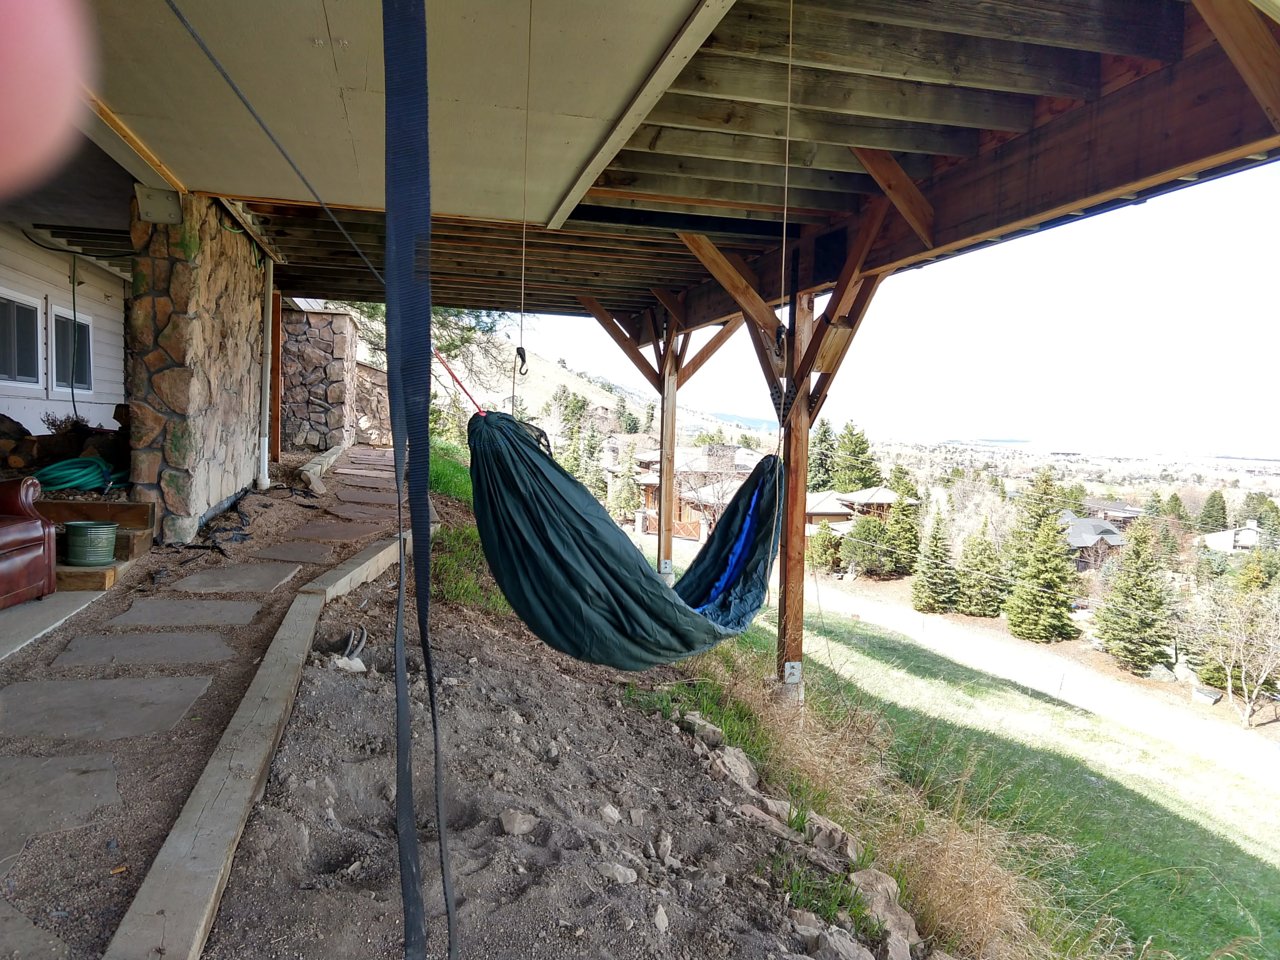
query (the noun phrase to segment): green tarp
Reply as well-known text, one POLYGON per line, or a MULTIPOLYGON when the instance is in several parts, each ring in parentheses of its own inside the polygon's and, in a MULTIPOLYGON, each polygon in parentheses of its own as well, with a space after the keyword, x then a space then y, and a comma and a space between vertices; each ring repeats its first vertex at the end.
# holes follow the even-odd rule
POLYGON ((727 506, 702 550, 674 589, 666 584, 594 497, 548 455, 541 432, 497 411, 474 415, 468 426, 474 506, 481 543, 496 581, 517 614, 545 643, 577 659, 637 671, 701 653, 747 627, 765 601, 772 564, 777 552, 782 492, 778 457, 764 456, 727 506))

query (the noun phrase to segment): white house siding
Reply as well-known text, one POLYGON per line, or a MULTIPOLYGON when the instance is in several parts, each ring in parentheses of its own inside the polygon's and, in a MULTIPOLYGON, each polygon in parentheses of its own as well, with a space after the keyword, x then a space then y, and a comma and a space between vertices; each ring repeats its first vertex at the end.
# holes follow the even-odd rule
MULTIPOLYGON (((33 433, 43 433, 42 416, 49 411, 59 416, 72 413, 71 392, 54 386, 53 353, 53 319, 55 309, 70 316, 72 303, 70 282, 71 254, 43 249, 27 240, 21 232, 0 224, 0 295, 9 292, 38 303, 40 344, 40 384, 31 384, 0 380, 0 411, 20 421, 33 433)), ((76 390, 76 409, 92 425, 117 426, 112 415, 116 404, 124 401, 124 352, 123 329, 126 285, 123 280, 82 257, 77 266, 76 310, 81 320, 90 319, 92 334, 92 390, 76 390)))

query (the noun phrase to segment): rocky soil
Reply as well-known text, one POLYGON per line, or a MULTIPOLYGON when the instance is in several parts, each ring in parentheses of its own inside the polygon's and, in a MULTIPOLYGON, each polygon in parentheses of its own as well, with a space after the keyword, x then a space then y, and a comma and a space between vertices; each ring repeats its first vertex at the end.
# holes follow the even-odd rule
MULTIPOLYGON (((909 960, 929 953, 897 901, 896 882, 873 869, 851 874, 883 932, 861 940, 809 913, 792 910, 782 884, 791 863, 832 876, 854 872, 859 846, 834 824, 810 814, 801 835, 787 826, 788 804, 770 797, 741 751, 723 744, 721 731, 692 715, 678 725, 629 705, 625 684, 680 682, 674 671, 631 676, 571 661, 538 643, 518 621, 437 604, 432 608, 432 633, 448 773, 445 795, 463 958, 781 958, 807 954, 827 960, 909 960)), ((401 956, 402 926, 393 807, 394 747, 391 630, 395 571, 329 605, 265 794, 246 829, 205 955, 208 960, 401 956), (361 623, 371 631, 363 676, 332 666, 350 628, 361 623)), ((433 956, 445 955, 426 684, 417 652, 411 658, 417 813, 433 956)))

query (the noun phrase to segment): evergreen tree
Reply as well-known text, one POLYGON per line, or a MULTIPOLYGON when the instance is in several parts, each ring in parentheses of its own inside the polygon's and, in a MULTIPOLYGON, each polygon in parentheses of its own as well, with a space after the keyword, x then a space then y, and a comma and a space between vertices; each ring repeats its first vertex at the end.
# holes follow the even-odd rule
POLYGON ((916 555, 920 547, 919 507, 908 504, 905 498, 900 497, 891 507, 885 525, 885 545, 889 552, 889 562, 893 573, 900 575, 910 574, 914 567, 916 555))
POLYGON ((1262 556, 1263 550, 1254 550, 1237 572, 1237 589, 1244 594, 1263 590, 1268 586, 1270 579, 1262 556))
POLYGON ((703 447, 711 445, 723 445, 727 443, 727 439, 725 435, 722 427, 717 427, 713 432, 701 431, 692 439, 692 445, 696 447, 703 447))
POLYGON ((1071 592, 1077 579, 1056 515, 1044 519, 1026 551, 1011 593, 1005 605, 1010 631, 1014 636, 1040 642, 1075 638, 1080 632, 1071 619, 1071 592))
POLYGON ((639 421, 635 414, 631 412, 624 396, 619 395, 614 411, 614 415, 620 432, 626 434, 633 434, 639 432, 639 421))
POLYGON ((837 438, 831 470, 831 482, 834 489, 851 492, 878 486, 883 482, 880 470, 870 450, 869 443, 864 433, 847 423, 837 438))
POLYGON ((738 446, 747 449, 754 450, 759 449, 761 443, 758 437, 752 434, 742 432, 739 436, 737 443, 738 446))
POLYGON ((832 490, 832 472, 836 442, 834 432, 827 418, 821 418, 814 430, 810 442, 807 488, 810 491, 832 490))
POLYGON ((1060 528, 1059 517, 1064 507, 1061 501, 1061 489, 1055 482, 1050 468, 1046 467, 1037 473, 1029 488, 1017 496, 1017 519, 1008 543, 1008 559, 1011 578, 1019 577, 1035 539, 1045 522, 1051 520, 1056 530, 1060 528))
POLYGON ((1225 499, 1220 490, 1213 490, 1206 500, 1199 517, 1199 528, 1202 533, 1211 533, 1228 529, 1229 524, 1225 499))
POLYGON ((824 520, 819 524, 818 529, 809 540, 806 556, 810 566, 814 569, 826 572, 830 572, 836 569, 840 561, 840 538, 836 536, 829 522, 824 520))
POLYGON ((1082 484, 1076 483, 1061 489, 1060 496, 1063 502, 1058 504, 1061 509, 1068 509, 1080 516, 1086 514, 1085 500, 1088 492, 1082 484))
POLYGON ((641 432, 647 433, 653 428, 655 415, 655 404, 651 402, 646 405, 645 413, 641 427, 641 432))
POLYGON ((1163 565, 1170 566, 1177 560, 1181 551, 1181 546, 1177 537, 1172 530, 1170 523, 1160 523, 1157 539, 1157 554, 1163 565))
POLYGON ((614 515, 624 520, 633 516, 641 504, 641 491, 635 479, 635 444, 629 444, 619 466, 619 476, 615 483, 610 502, 610 508, 614 515))
POLYGON ((1191 520, 1191 517, 1180 497, 1176 492, 1172 492, 1169 496, 1163 510, 1163 515, 1181 523, 1185 523, 1191 520))
POLYGON ((601 453, 603 445, 603 439, 593 423, 589 423, 586 431, 582 435, 582 441, 579 479, 597 499, 603 501, 607 493, 607 483, 601 462, 601 453))
POLYGON ((1156 541, 1149 521, 1139 521, 1129 528, 1127 545, 1120 560, 1119 569, 1097 615, 1098 635, 1108 650, 1121 664, 1134 673, 1146 673, 1152 666, 1168 659, 1167 647, 1172 643, 1171 606, 1156 553, 1156 541))
POLYGON ((981 531, 966 540, 962 550, 958 570, 959 595, 956 606, 958 612, 971 616, 982 617, 998 617, 1008 591, 1004 573, 998 552, 989 537, 985 519, 981 531))
POLYGON ((1165 502, 1157 491, 1153 491, 1143 507, 1143 514, 1148 517, 1159 517, 1165 515, 1166 511, 1166 507, 1165 502))
POLYGON ((571 431, 568 441, 559 458, 560 464, 567 473, 579 480, 582 468, 582 457, 581 453, 582 441, 580 427, 574 426, 571 431))
POLYGON ((929 535, 922 548, 915 566, 915 574, 911 594, 913 608, 923 613, 939 613, 948 612, 956 608, 961 590, 952 557, 945 518, 939 513, 934 519, 929 535))
POLYGON ((892 469, 885 485, 901 497, 905 497, 919 501, 921 498, 920 492, 912 475, 909 470, 900 464, 895 464, 892 469))
POLYGON ((848 570, 856 575, 883 577, 893 573, 892 556, 886 548, 886 526, 876 517, 864 516, 859 518, 843 542, 841 548, 841 559, 848 570))

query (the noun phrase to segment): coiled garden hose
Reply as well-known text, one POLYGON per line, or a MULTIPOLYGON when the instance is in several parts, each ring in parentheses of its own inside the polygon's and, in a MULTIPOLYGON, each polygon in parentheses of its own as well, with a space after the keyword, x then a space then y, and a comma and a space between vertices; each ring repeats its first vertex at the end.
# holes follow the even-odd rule
POLYGON ((105 492, 126 481, 128 476, 128 470, 113 471, 110 464, 100 456, 72 458, 50 465, 35 472, 33 476, 38 480, 44 490, 53 491, 69 489, 105 492))

